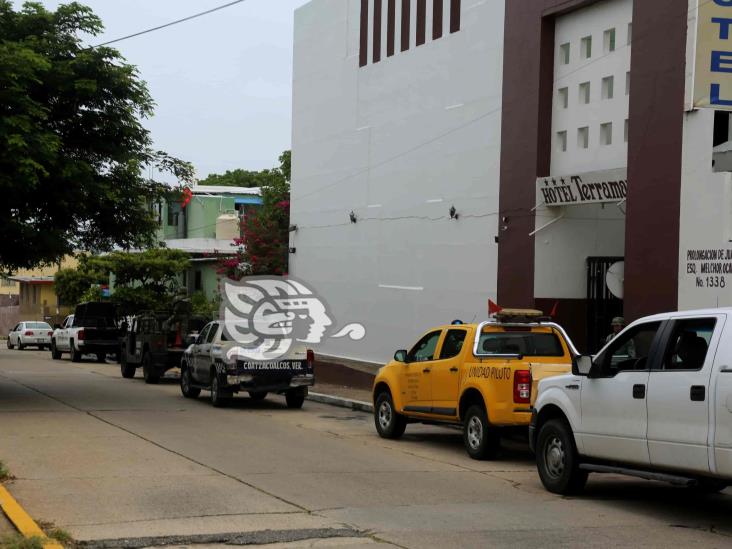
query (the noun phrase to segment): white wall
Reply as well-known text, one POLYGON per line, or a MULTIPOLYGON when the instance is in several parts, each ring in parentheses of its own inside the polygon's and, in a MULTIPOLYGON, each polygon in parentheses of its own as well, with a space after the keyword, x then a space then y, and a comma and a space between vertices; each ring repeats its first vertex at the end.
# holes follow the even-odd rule
POLYGON ((486 301, 496 295, 497 233, 504 7, 503 0, 463 3, 462 29, 451 36, 448 31, 449 1, 445 3, 445 36, 431 43, 431 23, 428 17, 428 44, 414 48, 414 20, 410 51, 400 52, 398 31, 396 56, 386 58, 386 23, 382 25, 384 51, 381 63, 358 67, 360 0, 314 0, 296 12, 293 115, 292 222, 300 228, 292 237, 291 274, 312 284, 329 302, 339 327, 351 322, 363 322, 368 332, 363 342, 329 339, 320 346, 321 353, 379 362, 389 359, 396 349, 410 346, 427 328, 459 318, 469 321, 486 315, 486 301), (458 221, 450 220, 448 212, 453 204, 461 216, 458 221), (348 213, 356 212, 359 222, 351 225, 348 213))
MULTIPOLYGON (((629 97, 626 93, 626 75, 630 68, 630 47, 628 37, 628 25, 632 20, 633 0, 605 0, 557 18, 555 32, 555 71, 553 91, 551 175, 560 176, 626 167, 628 154, 624 128, 628 113, 629 97), (603 145, 600 140, 600 125, 609 122, 613 124, 612 145, 603 145), (614 76, 613 99, 602 99, 602 79, 608 76, 614 76), (592 35, 592 52, 589 60, 581 57, 581 39, 592 35), (615 51, 605 49, 604 31, 615 28, 615 51), (578 147, 578 128, 589 127, 588 148, 578 147), (590 82, 590 102, 586 105, 580 101, 580 84, 590 82), (561 58, 561 45, 570 43, 570 63, 564 64, 561 58), (564 131, 568 134, 566 151, 561 149, 558 134, 564 131), (566 88, 568 92, 567 108, 560 97, 560 90, 566 88)), ((542 206, 542 196, 537 193, 536 229, 540 229, 557 218, 563 218, 535 234, 535 297, 540 298, 572 298, 581 299, 586 297, 586 258, 593 256, 624 256, 625 222, 624 208, 612 204, 572 206, 548 208, 542 206)))

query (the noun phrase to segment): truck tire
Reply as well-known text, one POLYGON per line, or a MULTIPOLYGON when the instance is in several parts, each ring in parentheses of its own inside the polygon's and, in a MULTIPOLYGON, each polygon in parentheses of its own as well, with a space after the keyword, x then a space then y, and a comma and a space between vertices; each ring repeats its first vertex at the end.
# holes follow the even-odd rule
POLYGON ((145 351, 143 355, 142 361, 143 373, 144 380, 146 384, 156 384, 160 381, 160 376, 155 367, 152 361, 152 358, 149 352, 145 351))
POLYGON ((481 460, 487 460, 495 458, 500 448, 500 435, 497 429, 490 425, 485 408, 477 403, 468 408, 467 412, 464 419, 463 430, 464 443, 468 454, 472 459, 481 460))
POLYGON ((538 472, 543 485, 550 492, 563 495, 575 494, 581 492, 587 481, 588 473, 579 469, 579 458, 571 428, 564 419, 553 419, 542 425, 537 438, 536 455, 538 472))
POLYGON ((82 355, 81 351, 77 350, 76 349, 74 345, 74 341, 70 339, 70 344, 71 358, 72 362, 78 363, 82 361, 82 355))
POLYGON ((298 409, 302 408, 305 398, 307 394, 307 389, 303 388, 288 390, 285 395, 287 407, 291 409, 298 409))
POLYGON ((56 346, 55 339, 51 341, 51 356, 53 360, 57 360, 61 359, 62 354, 58 349, 56 346))
POLYGON ((120 354, 120 364, 121 374, 123 378, 130 379, 134 378, 136 372, 136 368, 134 365, 130 365, 127 360, 127 354, 124 350, 120 354))
POLYGON ((267 397, 268 393, 265 391, 249 391, 249 395, 252 400, 255 401, 261 401, 265 399, 267 397))
POLYGON ((388 439, 400 439, 406 428, 407 422, 406 418, 402 415, 396 412, 391 394, 387 391, 382 391, 377 397, 374 409, 374 419, 376 430, 380 437, 388 439))
POLYGON ((211 381, 210 386, 210 396, 211 402, 214 407, 221 408, 227 406, 229 399, 234 395, 229 391, 222 389, 221 379, 216 370, 212 368, 210 376, 211 381))
POLYGON ((195 399, 200 395, 201 389, 193 386, 193 382, 190 370, 187 364, 185 362, 181 364, 180 384, 181 392, 185 398, 195 399))

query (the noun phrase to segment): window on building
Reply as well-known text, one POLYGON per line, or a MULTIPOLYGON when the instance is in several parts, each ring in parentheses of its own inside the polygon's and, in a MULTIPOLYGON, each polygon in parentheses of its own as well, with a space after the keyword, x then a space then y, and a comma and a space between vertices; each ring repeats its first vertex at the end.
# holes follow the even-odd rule
POLYGON ((614 28, 604 31, 604 52, 609 53, 615 51, 616 47, 616 30, 614 28))
POLYGON ((568 108, 568 88, 566 87, 558 90, 558 101, 560 108, 564 108, 564 109, 568 108))
POLYGON ((626 71, 625 86, 625 96, 629 95, 630 91, 630 79, 631 75, 630 71, 626 71))
POLYGON ((624 142, 627 143, 629 138, 629 119, 625 119, 624 124, 624 142))
POLYGON ((582 127, 578 129, 577 143, 578 141, 578 148, 583 149, 587 149, 589 146, 589 127, 582 127))
POLYGON ((632 23, 628 23, 627 28, 627 45, 631 45, 632 41, 633 24, 632 23))
POLYGON ((202 274, 201 270, 196 270, 194 276, 194 291, 201 291, 202 289, 202 274))
POLYGON ((560 54, 559 56, 560 58, 560 64, 564 65, 568 65, 570 62, 570 43, 566 43, 561 45, 559 49, 560 54))
POLYGON ((580 104, 588 104, 590 101, 591 90, 591 86, 590 82, 584 82, 579 85, 579 100, 580 104))
POLYGON ((178 226, 179 216, 179 210, 177 204, 168 203, 167 208, 167 226, 178 226))
POLYGON ((557 133, 557 150, 560 152, 566 152, 567 148, 567 131, 561 131, 557 133))
POLYGON ((590 59, 592 56, 592 36, 587 36, 581 39, 580 53, 582 59, 590 59))
POLYGON ((600 129, 600 145, 612 145, 612 140, 613 126, 611 122, 601 124, 600 129))
POLYGON ((32 286, 32 304, 37 306, 38 302, 39 292, 39 288, 36 286, 32 286))
POLYGON ((614 76, 609 76, 602 79, 602 99, 608 100, 613 99, 614 95, 614 76))

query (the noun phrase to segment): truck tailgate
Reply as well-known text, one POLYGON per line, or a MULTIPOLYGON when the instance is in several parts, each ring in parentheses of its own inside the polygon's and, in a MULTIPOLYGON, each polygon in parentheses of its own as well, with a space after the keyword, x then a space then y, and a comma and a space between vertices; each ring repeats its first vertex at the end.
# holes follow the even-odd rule
POLYGON ((533 406, 537 397, 539 380, 571 372, 572 367, 571 364, 561 363, 531 363, 530 366, 532 380, 531 401, 531 405, 533 406))

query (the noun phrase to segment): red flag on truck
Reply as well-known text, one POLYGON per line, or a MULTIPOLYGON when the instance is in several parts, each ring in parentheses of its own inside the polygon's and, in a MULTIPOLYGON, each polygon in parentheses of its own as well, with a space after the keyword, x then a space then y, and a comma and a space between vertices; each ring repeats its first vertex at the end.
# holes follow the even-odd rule
POLYGON ((502 311, 504 309, 490 299, 488 301, 488 310, 489 316, 494 315, 502 311))

